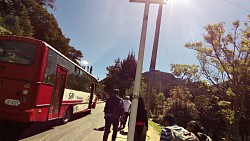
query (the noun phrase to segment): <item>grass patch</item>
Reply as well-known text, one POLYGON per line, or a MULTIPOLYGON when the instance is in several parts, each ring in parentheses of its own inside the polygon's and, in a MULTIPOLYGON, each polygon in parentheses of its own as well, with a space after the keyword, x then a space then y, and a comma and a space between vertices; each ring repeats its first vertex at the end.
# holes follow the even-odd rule
POLYGON ((158 132, 160 134, 162 129, 161 128, 158 124, 154 122, 150 119, 148 121, 150 125, 154 127, 158 132))

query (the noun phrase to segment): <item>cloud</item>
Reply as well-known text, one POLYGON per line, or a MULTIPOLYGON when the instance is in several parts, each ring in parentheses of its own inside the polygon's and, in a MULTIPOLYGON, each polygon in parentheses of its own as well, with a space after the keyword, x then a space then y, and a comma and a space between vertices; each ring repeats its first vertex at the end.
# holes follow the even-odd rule
POLYGON ((84 66, 90 64, 85 60, 83 60, 79 63, 84 66))

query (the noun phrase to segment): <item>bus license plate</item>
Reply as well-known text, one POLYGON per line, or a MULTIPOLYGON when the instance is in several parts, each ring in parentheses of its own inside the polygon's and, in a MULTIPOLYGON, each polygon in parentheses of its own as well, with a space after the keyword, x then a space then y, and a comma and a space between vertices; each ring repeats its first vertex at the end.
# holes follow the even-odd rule
POLYGON ((10 99, 6 99, 5 102, 6 105, 17 106, 21 103, 20 102, 19 100, 10 99))

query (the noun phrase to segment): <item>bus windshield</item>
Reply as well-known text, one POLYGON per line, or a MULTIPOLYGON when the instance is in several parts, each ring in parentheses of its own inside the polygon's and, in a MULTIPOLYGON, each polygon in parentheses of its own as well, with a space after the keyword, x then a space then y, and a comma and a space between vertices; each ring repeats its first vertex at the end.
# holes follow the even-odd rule
POLYGON ((0 61, 2 61, 12 63, 20 64, 29 65, 33 64, 35 58, 36 52, 36 48, 37 48, 34 44, 22 42, 15 41, 9 40, 1 40, 0 43, 0 61))

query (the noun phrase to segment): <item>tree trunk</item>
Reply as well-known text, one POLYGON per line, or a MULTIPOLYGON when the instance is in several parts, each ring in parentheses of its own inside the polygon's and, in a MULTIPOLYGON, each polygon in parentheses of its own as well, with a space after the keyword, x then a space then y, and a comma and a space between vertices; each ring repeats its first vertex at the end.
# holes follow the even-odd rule
POLYGON ((231 124, 229 129, 228 129, 229 131, 227 135, 227 139, 230 141, 239 141, 241 140, 240 131, 240 125, 239 127, 241 116, 242 118, 245 108, 244 104, 245 96, 246 92, 244 88, 241 88, 242 92, 237 94, 236 94, 234 106, 234 112, 235 112, 234 116, 234 120, 232 124, 231 124))
POLYGON ((239 120, 236 121, 236 119, 229 127, 227 137, 226 136, 227 140, 228 141, 240 141, 241 139, 239 132, 239 120))

